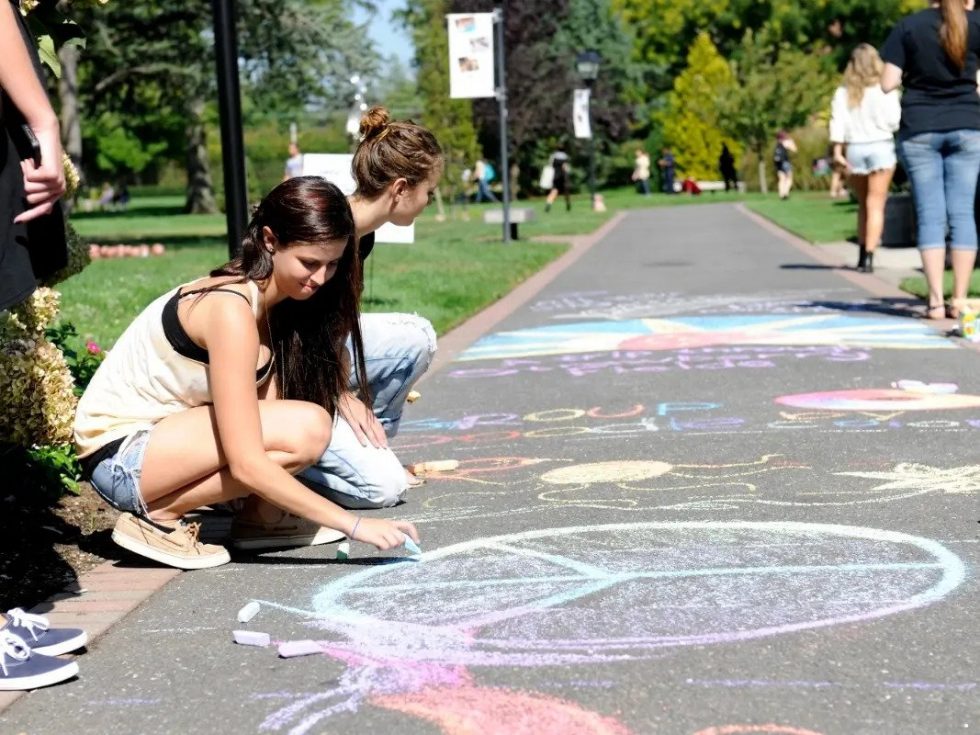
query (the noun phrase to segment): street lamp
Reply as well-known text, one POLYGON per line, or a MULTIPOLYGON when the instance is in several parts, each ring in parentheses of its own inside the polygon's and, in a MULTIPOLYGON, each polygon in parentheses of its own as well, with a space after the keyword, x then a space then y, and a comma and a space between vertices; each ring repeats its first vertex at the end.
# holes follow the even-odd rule
POLYGON ((589 121, 589 187, 592 209, 596 209, 595 160, 595 153, 594 132, 592 128, 591 103, 591 92, 599 72, 601 57, 597 51, 591 49, 579 53, 576 58, 576 70, 589 91, 588 117, 589 121))

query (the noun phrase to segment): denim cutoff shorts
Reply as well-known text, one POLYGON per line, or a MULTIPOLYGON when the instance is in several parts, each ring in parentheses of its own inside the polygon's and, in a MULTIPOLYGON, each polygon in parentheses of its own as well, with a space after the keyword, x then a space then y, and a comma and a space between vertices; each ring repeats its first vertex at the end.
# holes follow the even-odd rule
POLYGON ((100 496, 116 509, 140 515, 146 515, 147 509, 140 492, 140 482, 141 470, 150 433, 149 428, 136 432, 125 439, 115 454, 102 460, 92 472, 91 483, 100 496))
POLYGON ((890 140, 864 143, 851 143, 847 145, 846 157, 851 169, 851 173, 857 175, 868 175, 874 172, 894 168, 897 164, 897 156, 894 142, 890 140))

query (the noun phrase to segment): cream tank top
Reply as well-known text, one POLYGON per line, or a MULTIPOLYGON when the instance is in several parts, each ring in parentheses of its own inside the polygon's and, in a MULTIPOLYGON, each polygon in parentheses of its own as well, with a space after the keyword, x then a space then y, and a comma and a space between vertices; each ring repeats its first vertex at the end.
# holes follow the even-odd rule
MULTIPOLYGON (((95 373, 78 404, 74 425, 74 438, 79 458, 86 457, 107 444, 153 426, 162 419, 187 409, 212 403, 208 364, 177 353, 164 332, 163 319, 164 307, 179 291, 189 284, 183 284, 156 299, 129 325, 95 373)), ((256 283, 248 281, 252 313, 258 316, 259 292, 256 283)))

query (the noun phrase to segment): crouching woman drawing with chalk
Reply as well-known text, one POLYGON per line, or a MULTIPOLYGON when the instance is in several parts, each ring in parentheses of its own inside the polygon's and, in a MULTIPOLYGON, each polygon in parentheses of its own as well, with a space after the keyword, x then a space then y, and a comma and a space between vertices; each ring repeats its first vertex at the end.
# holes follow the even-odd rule
POLYGON ((418 542, 417 531, 411 523, 356 516, 319 495, 293 477, 318 460, 331 440, 332 415, 347 387, 351 364, 367 386, 358 314, 361 283, 352 213, 340 189, 318 177, 297 177, 282 183, 264 198, 250 221, 241 256, 197 281, 177 287, 152 302, 125 331, 98 370, 78 405, 74 437, 87 475, 98 492, 122 513, 112 539, 126 549, 171 566, 188 569, 217 566, 230 560, 226 548, 199 542, 197 525, 183 523, 182 516, 198 507, 246 497, 232 528, 232 544, 247 548, 321 543, 345 535, 384 550, 403 545, 406 535, 418 542))

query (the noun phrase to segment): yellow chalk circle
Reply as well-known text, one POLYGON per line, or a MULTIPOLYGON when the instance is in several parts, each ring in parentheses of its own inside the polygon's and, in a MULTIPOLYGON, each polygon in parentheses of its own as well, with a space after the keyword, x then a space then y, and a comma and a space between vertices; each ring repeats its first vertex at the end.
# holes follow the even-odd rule
POLYGON ((661 476, 671 471, 674 467, 667 463, 656 461, 614 461, 576 465, 552 470, 542 475, 541 480, 546 483, 555 485, 635 482, 661 476))

